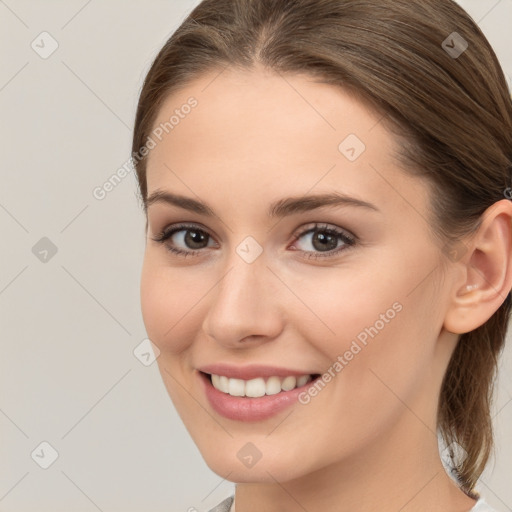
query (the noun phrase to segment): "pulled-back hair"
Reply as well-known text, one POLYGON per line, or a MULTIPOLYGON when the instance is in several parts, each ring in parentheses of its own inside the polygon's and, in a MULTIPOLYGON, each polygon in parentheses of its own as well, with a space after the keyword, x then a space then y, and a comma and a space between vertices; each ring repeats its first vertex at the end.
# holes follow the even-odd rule
MULTIPOLYGON (((228 67, 249 71, 257 65, 277 73, 304 74, 352 93, 383 119, 383 123, 395 134, 400 145, 398 159, 405 171, 425 178, 430 190, 432 229, 447 256, 460 258, 463 238, 478 229, 482 213, 509 190, 512 158, 512 103, 505 78, 493 49, 477 25, 464 10, 451 0, 203 0, 190 14, 158 53, 144 81, 137 109, 132 149, 142 202, 147 200, 146 159, 139 151, 146 144, 164 99, 203 75, 228 67)), ((443 380, 438 406, 438 431, 447 446, 456 441, 467 453, 465 460, 453 460, 456 474, 463 489, 470 495, 490 456, 493 446, 491 407, 498 357, 504 344, 511 304, 509 295, 492 317, 477 329, 461 335, 443 380)))

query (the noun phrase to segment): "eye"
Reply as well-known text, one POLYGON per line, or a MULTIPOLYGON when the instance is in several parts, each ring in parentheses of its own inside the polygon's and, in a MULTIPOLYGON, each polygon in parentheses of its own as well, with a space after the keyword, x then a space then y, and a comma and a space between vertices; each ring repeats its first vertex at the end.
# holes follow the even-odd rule
POLYGON ((301 243, 302 247, 298 249, 307 254, 309 259, 312 258, 333 257, 342 251, 356 244, 356 238, 340 228, 334 227, 324 224, 315 224, 307 229, 302 231, 295 235, 296 240, 304 239, 305 243, 301 243), (308 244, 313 250, 307 248, 308 244))
MULTIPOLYGON (((313 250, 302 247, 292 249, 305 253, 307 259, 333 257, 342 251, 354 246, 357 241, 356 237, 337 227, 316 223, 294 235, 294 244, 304 238, 306 247, 309 243, 313 250)), ((208 241, 213 239, 207 232, 196 225, 178 224, 165 229, 158 235, 151 239, 162 244, 172 253, 182 256, 198 256, 208 247, 215 247, 217 244, 209 245, 208 241)))
POLYGON ((202 249, 208 247, 207 240, 212 238, 205 230, 201 229, 194 225, 189 225, 179 224, 166 229, 152 239, 157 242, 164 244, 167 249, 173 253, 185 256, 192 255, 198 255, 202 249))

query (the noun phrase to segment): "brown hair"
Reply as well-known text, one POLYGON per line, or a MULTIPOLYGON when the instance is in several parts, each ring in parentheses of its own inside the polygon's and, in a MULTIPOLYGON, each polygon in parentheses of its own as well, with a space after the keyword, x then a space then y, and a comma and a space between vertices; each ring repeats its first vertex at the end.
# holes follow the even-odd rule
MULTIPOLYGON (((512 156, 512 104, 504 75, 493 50, 476 23, 453 0, 203 0, 191 13, 158 53, 143 83, 136 115, 132 149, 143 205, 147 198, 146 169, 147 158, 139 153, 147 141, 163 101, 170 95, 206 73, 228 67, 250 70, 257 64, 278 73, 305 74, 353 93, 384 118, 383 122, 394 132, 400 142, 399 160, 406 171, 425 177, 431 189, 432 226, 447 255, 462 254, 461 240, 477 228, 483 212, 509 190, 512 156), (462 50, 460 35, 469 47, 459 55, 449 53, 449 49, 462 50)), ((490 411, 499 353, 503 348, 511 305, 510 293, 495 314, 482 326, 460 337, 443 381, 438 407, 438 427, 446 446, 456 442, 468 453, 464 460, 452 460, 462 489, 470 495, 489 458, 493 445, 492 421, 490 411)))

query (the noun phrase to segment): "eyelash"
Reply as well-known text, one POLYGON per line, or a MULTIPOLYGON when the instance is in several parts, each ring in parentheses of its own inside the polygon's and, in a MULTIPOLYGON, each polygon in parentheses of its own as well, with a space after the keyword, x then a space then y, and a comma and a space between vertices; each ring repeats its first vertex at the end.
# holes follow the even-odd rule
MULTIPOLYGON (((357 242, 357 237, 353 236, 349 236, 346 232, 338 228, 330 227, 326 224, 314 223, 313 225, 293 235, 295 242, 305 235, 313 232, 319 232, 334 235, 346 245, 344 246, 326 252, 326 253, 310 251, 301 251, 309 255, 307 259, 316 259, 333 257, 337 255, 341 252, 353 247, 357 242)), ((184 224, 178 224, 165 229, 151 240, 165 245, 166 249, 175 254, 183 257, 192 256, 196 256, 205 249, 195 249, 185 250, 170 246, 165 243, 171 236, 178 232, 182 231, 193 230, 211 237, 206 230, 200 228, 196 225, 184 224)))

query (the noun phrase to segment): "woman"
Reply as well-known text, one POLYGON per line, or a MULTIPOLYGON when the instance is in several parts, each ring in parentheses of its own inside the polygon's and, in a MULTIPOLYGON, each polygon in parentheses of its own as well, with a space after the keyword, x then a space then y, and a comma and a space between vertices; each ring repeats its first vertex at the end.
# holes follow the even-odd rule
POLYGON ((452 0, 203 0, 159 51, 141 90, 134 130, 133 152, 147 224, 147 242, 141 282, 142 312, 148 335, 159 350, 158 367, 173 403, 211 470, 237 484, 235 494, 217 506, 215 511, 380 511, 433 512, 490 510, 474 488, 492 449, 491 396, 498 355, 502 349, 509 316, 512 284, 511 243, 512 104, 504 76, 493 50, 473 20, 452 0))

